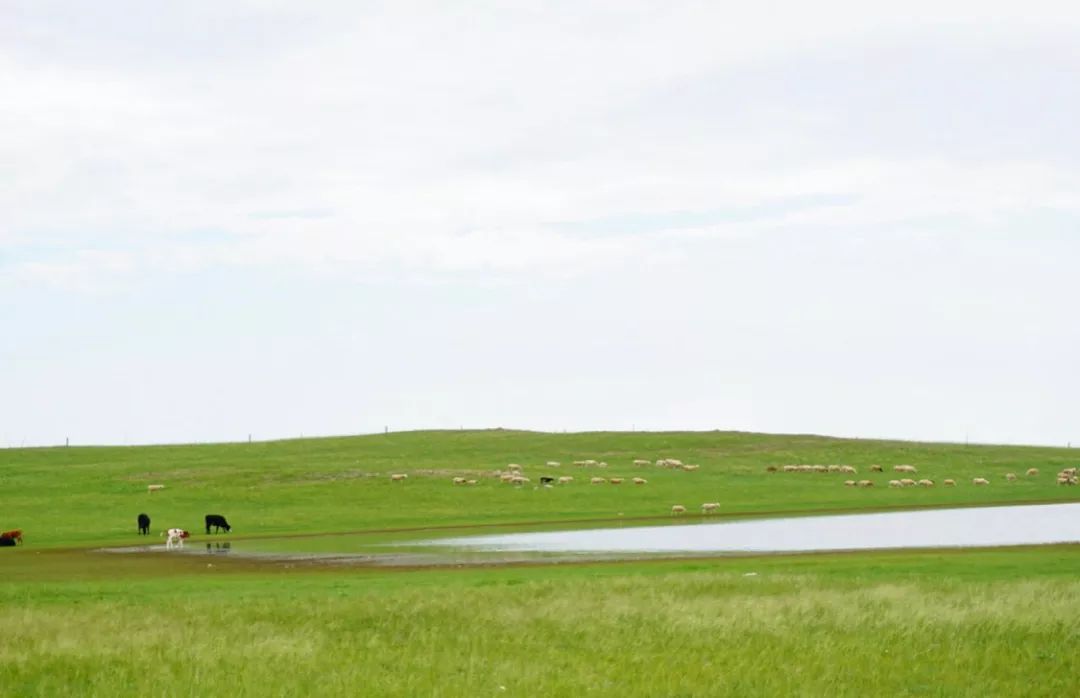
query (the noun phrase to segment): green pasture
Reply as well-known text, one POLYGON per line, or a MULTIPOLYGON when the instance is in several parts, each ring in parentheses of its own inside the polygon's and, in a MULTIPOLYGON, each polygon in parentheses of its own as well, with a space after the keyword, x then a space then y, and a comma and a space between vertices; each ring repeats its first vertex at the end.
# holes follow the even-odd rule
POLYGON ((116 448, 11 449, 0 451, 0 529, 23 528, 26 545, 0 549, 0 696, 970 696, 1059 696, 1080 694, 1075 658, 1080 636, 1080 546, 1062 545, 973 550, 899 551, 483 566, 381 567, 294 559, 156 552, 102 553, 98 548, 145 544, 135 532, 135 514, 150 513, 154 532, 175 525, 194 531, 189 547, 224 541, 265 550, 330 553, 403 539, 527 528, 671 523, 670 505, 719 501, 723 517, 1022 502, 1076 501, 1080 488, 1056 486, 1053 473, 1080 461, 1070 449, 950 445, 731 433, 542 434, 496 430, 479 432, 424 432, 268 443, 116 448), (844 488, 842 473, 767 473, 766 467, 788 463, 851 464, 876 487, 844 488), (893 474, 869 474, 870 464, 913 464, 938 487, 896 490, 884 486, 893 474), (489 473, 512 462, 522 464, 533 483, 520 488, 500 483, 489 473), (633 466, 632 459, 666 457, 701 465, 695 473, 633 466), (207 537, 200 529, 204 513, 225 514, 235 532, 207 537), (591 475, 648 478, 645 486, 587 485, 591 475), (535 487, 541 474, 574 475, 576 483, 551 489, 535 487), (572 460, 606 460, 608 469, 575 468, 572 460), (481 480, 474 488, 451 485, 457 475, 481 480), (389 473, 410 473, 405 483, 391 483, 389 473), (987 477, 992 485, 974 488, 971 477, 987 477), (946 476, 960 481, 956 489, 939 486, 946 476), (147 484, 165 484, 164 491, 148 495, 147 484))
POLYGON ((152 516, 154 532, 178 526, 199 534, 205 513, 226 514, 237 537, 559 521, 669 519, 672 504, 684 504, 694 513, 703 502, 720 501, 723 515, 892 508, 896 507, 1076 500, 1080 489, 1056 486, 1053 476, 1060 468, 1080 463, 1080 455, 1070 449, 928 444, 720 432, 551 434, 494 430, 425 432, 257 443, 178 446, 22 449, 0 450, 1 529, 22 528, 35 547, 135 543, 135 516, 142 511, 152 516), (789 463, 850 464, 877 486, 864 489, 843 487, 850 474, 766 473, 765 467, 789 463), (930 489, 889 490, 885 484, 896 474, 868 472, 872 462, 886 466, 909 462, 940 485, 930 489), (511 463, 519 463, 533 482, 521 488, 500 483, 491 473, 511 463), (636 457, 652 461, 667 457, 702 466, 695 472, 630 465, 636 457), (591 476, 647 478, 648 485, 588 485, 591 476), (536 487, 540 476, 573 475, 574 484, 550 488, 536 487), (573 467, 572 460, 607 461, 607 469, 573 467), (454 475, 479 479, 473 487, 451 486, 454 475), (972 477, 990 478, 991 486, 972 487, 972 477), (390 482, 390 473, 409 473, 406 482, 390 482), (1031 466, 1042 470, 1036 479, 1022 475, 1031 466), (163 492, 147 493, 148 484, 165 484, 163 492), (956 488, 940 486, 945 477, 959 480, 956 488), (1008 471, 1020 474, 1018 482, 1005 482, 1008 471), (542 465, 550 460, 563 463, 557 468, 542 465))

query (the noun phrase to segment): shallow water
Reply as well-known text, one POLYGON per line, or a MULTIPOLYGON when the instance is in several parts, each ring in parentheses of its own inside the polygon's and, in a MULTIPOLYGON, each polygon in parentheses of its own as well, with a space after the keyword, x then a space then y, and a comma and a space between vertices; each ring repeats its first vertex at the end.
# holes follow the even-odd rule
POLYGON ((578 553, 675 553, 786 552, 938 547, 979 547, 1080 542, 1080 503, 989 507, 803 517, 689 525, 470 536, 424 541, 418 544, 495 551, 578 553))

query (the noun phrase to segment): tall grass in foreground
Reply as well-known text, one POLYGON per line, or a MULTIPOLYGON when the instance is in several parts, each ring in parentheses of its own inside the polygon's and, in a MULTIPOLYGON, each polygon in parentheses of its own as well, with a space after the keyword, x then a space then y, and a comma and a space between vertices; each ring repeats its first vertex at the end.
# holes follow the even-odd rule
POLYGON ((264 586, 219 588, 202 598, 190 588, 179 594, 162 594, 123 600, 111 594, 55 602, 32 593, 0 607, 0 694, 7 696, 211 696, 591 696, 838 695, 1059 696, 1080 694, 1075 648, 1080 636, 1080 582, 1064 579, 1009 581, 911 580, 867 584, 767 571, 752 577, 720 570, 588 579, 579 575, 511 581, 496 577, 475 586, 406 586, 368 588, 351 576, 328 574, 290 588, 287 578, 272 592, 264 586))

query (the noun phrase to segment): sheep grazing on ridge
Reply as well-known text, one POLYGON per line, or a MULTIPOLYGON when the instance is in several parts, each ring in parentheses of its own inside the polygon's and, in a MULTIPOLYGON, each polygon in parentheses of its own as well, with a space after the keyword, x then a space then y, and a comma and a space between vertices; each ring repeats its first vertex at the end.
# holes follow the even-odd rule
POLYGON ((943 485, 946 486, 955 486, 956 484, 955 480, 953 479, 947 479, 943 480, 943 485))
POLYGON ((860 480, 856 483, 858 487, 873 487, 874 485, 873 481, 869 480, 860 480))
POLYGON ((853 487, 857 484, 855 480, 845 480, 844 482, 844 486, 853 487))
POLYGON ((888 484, 889 487, 898 488, 903 487, 903 485, 900 480, 897 480, 893 479, 895 480, 890 480, 888 484))
POLYGON ((929 479, 921 479, 916 483, 920 486, 925 487, 931 487, 935 485, 934 481, 929 479))
POLYGON ((1039 469, 1037 468, 1030 468, 1026 471, 1026 475, 1030 477, 1033 476, 1038 476, 1039 474, 1039 469))
POLYGON ((894 472, 912 473, 916 473, 917 469, 912 465, 904 464, 900 464, 893 467, 894 472))
POLYGON ((395 482, 399 481, 403 481, 407 479, 408 475, 404 473, 395 473, 391 475, 391 481, 395 482))
POLYGON ((839 472, 849 474, 854 474, 858 472, 855 467, 848 465, 840 465, 839 468, 839 472))
POLYGON ((671 510, 671 514, 674 515, 685 514, 687 510, 685 506, 676 504, 672 506, 671 510))
POLYGON ((825 473, 829 472, 827 465, 813 465, 812 468, 813 471, 819 473, 825 473))
POLYGON ((624 479, 620 477, 612 477, 614 478, 610 478, 609 483, 613 485, 619 485, 623 483, 624 479))
POLYGON ((917 484, 915 480, 910 478, 904 478, 900 480, 901 486, 905 487, 909 487, 914 486, 917 484))
POLYGON ((602 477, 592 477, 590 480, 590 484, 604 484, 606 481, 606 479, 602 477))
POLYGON ((710 502, 708 503, 703 503, 701 507, 702 513, 706 514, 713 513, 719 510, 720 504, 716 502, 710 502))
POLYGON ((980 486, 985 485, 989 485, 990 483, 988 479, 980 477, 977 477, 972 480, 973 485, 980 486))
POLYGON ((647 484, 648 481, 644 478, 638 477, 634 477, 632 480, 633 484, 638 485, 642 485, 647 484))
POLYGON ((841 466, 837 464, 831 464, 827 466, 827 471, 830 472, 840 472, 840 470, 841 466))
POLYGON ((1017 477, 1015 473, 1006 473, 1004 478, 1008 481, 1014 481, 1018 478, 1017 477))
POLYGON ((560 476, 558 479, 558 484, 568 484, 574 480, 573 476, 560 476))

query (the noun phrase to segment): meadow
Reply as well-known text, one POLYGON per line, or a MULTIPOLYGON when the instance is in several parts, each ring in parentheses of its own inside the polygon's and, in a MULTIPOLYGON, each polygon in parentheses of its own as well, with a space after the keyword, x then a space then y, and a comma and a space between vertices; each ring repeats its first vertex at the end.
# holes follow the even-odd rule
POLYGON ((672 503, 721 502, 721 517, 955 505, 1077 500, 1077 488, 1055 486, 1053 473, 1080 460, 1071 449, 931 444, 716 432, 548 434, 496 430, 479 432, 424 432, 267 443, 116 448, 11 449, 0 452, 0 528, 23 528, 27 544, 0 550, 0 696, 121 695, 625 696, 814 695, 1076 695, 1080 689, 1075 660, 1080 631, 1080 549, 1074 545, 990 549, 747 556, 708 559, 465 567, 389 568, 160 553, 105 554, 98 547, 143 544, 135 532, 135 514, 150 512, 156 531, 173 524, 191 529, 195 547, 207 540, 276 541, 282 536, 366 532, 380 542, 475 526, 517 528, 583 521, 668 522, 672 503), (923 476, 961 480, 957 488, 888 489, 889 474, 867 474, 868 464, 912 463, 923 476), (878 482, 876 488, 846 488, 839 474, 767 473, 766 467, 786 463, 845 463, 878 482), (534 486, 540 473, 573 474, 578 482, 553 489, 502 485, 489 472, 511 462, 522 463, 534 486), (601 475, 644 476, 650 483, 640 487, 584 484, 597 471, 569 465, 586 457, 610 463, 601 475), (632 459, 665 457, 701 464, 697 472, 632 467, 632 459), (227 514, 235 532, 208 537, 200 531, 202 515, 227 514), (1041 476, 1006 483, 1004 474, 1039 467, 1041 476), (450 485, 455 475, 479 477, 475 488, 450 485), (409 472, 406 483, 390 483, 390 472, 409 472), (991 486, 971 487, 975 476, 990 478, 991 486), (163 492, 146 493, 150 483, 166 484, 163 492))

